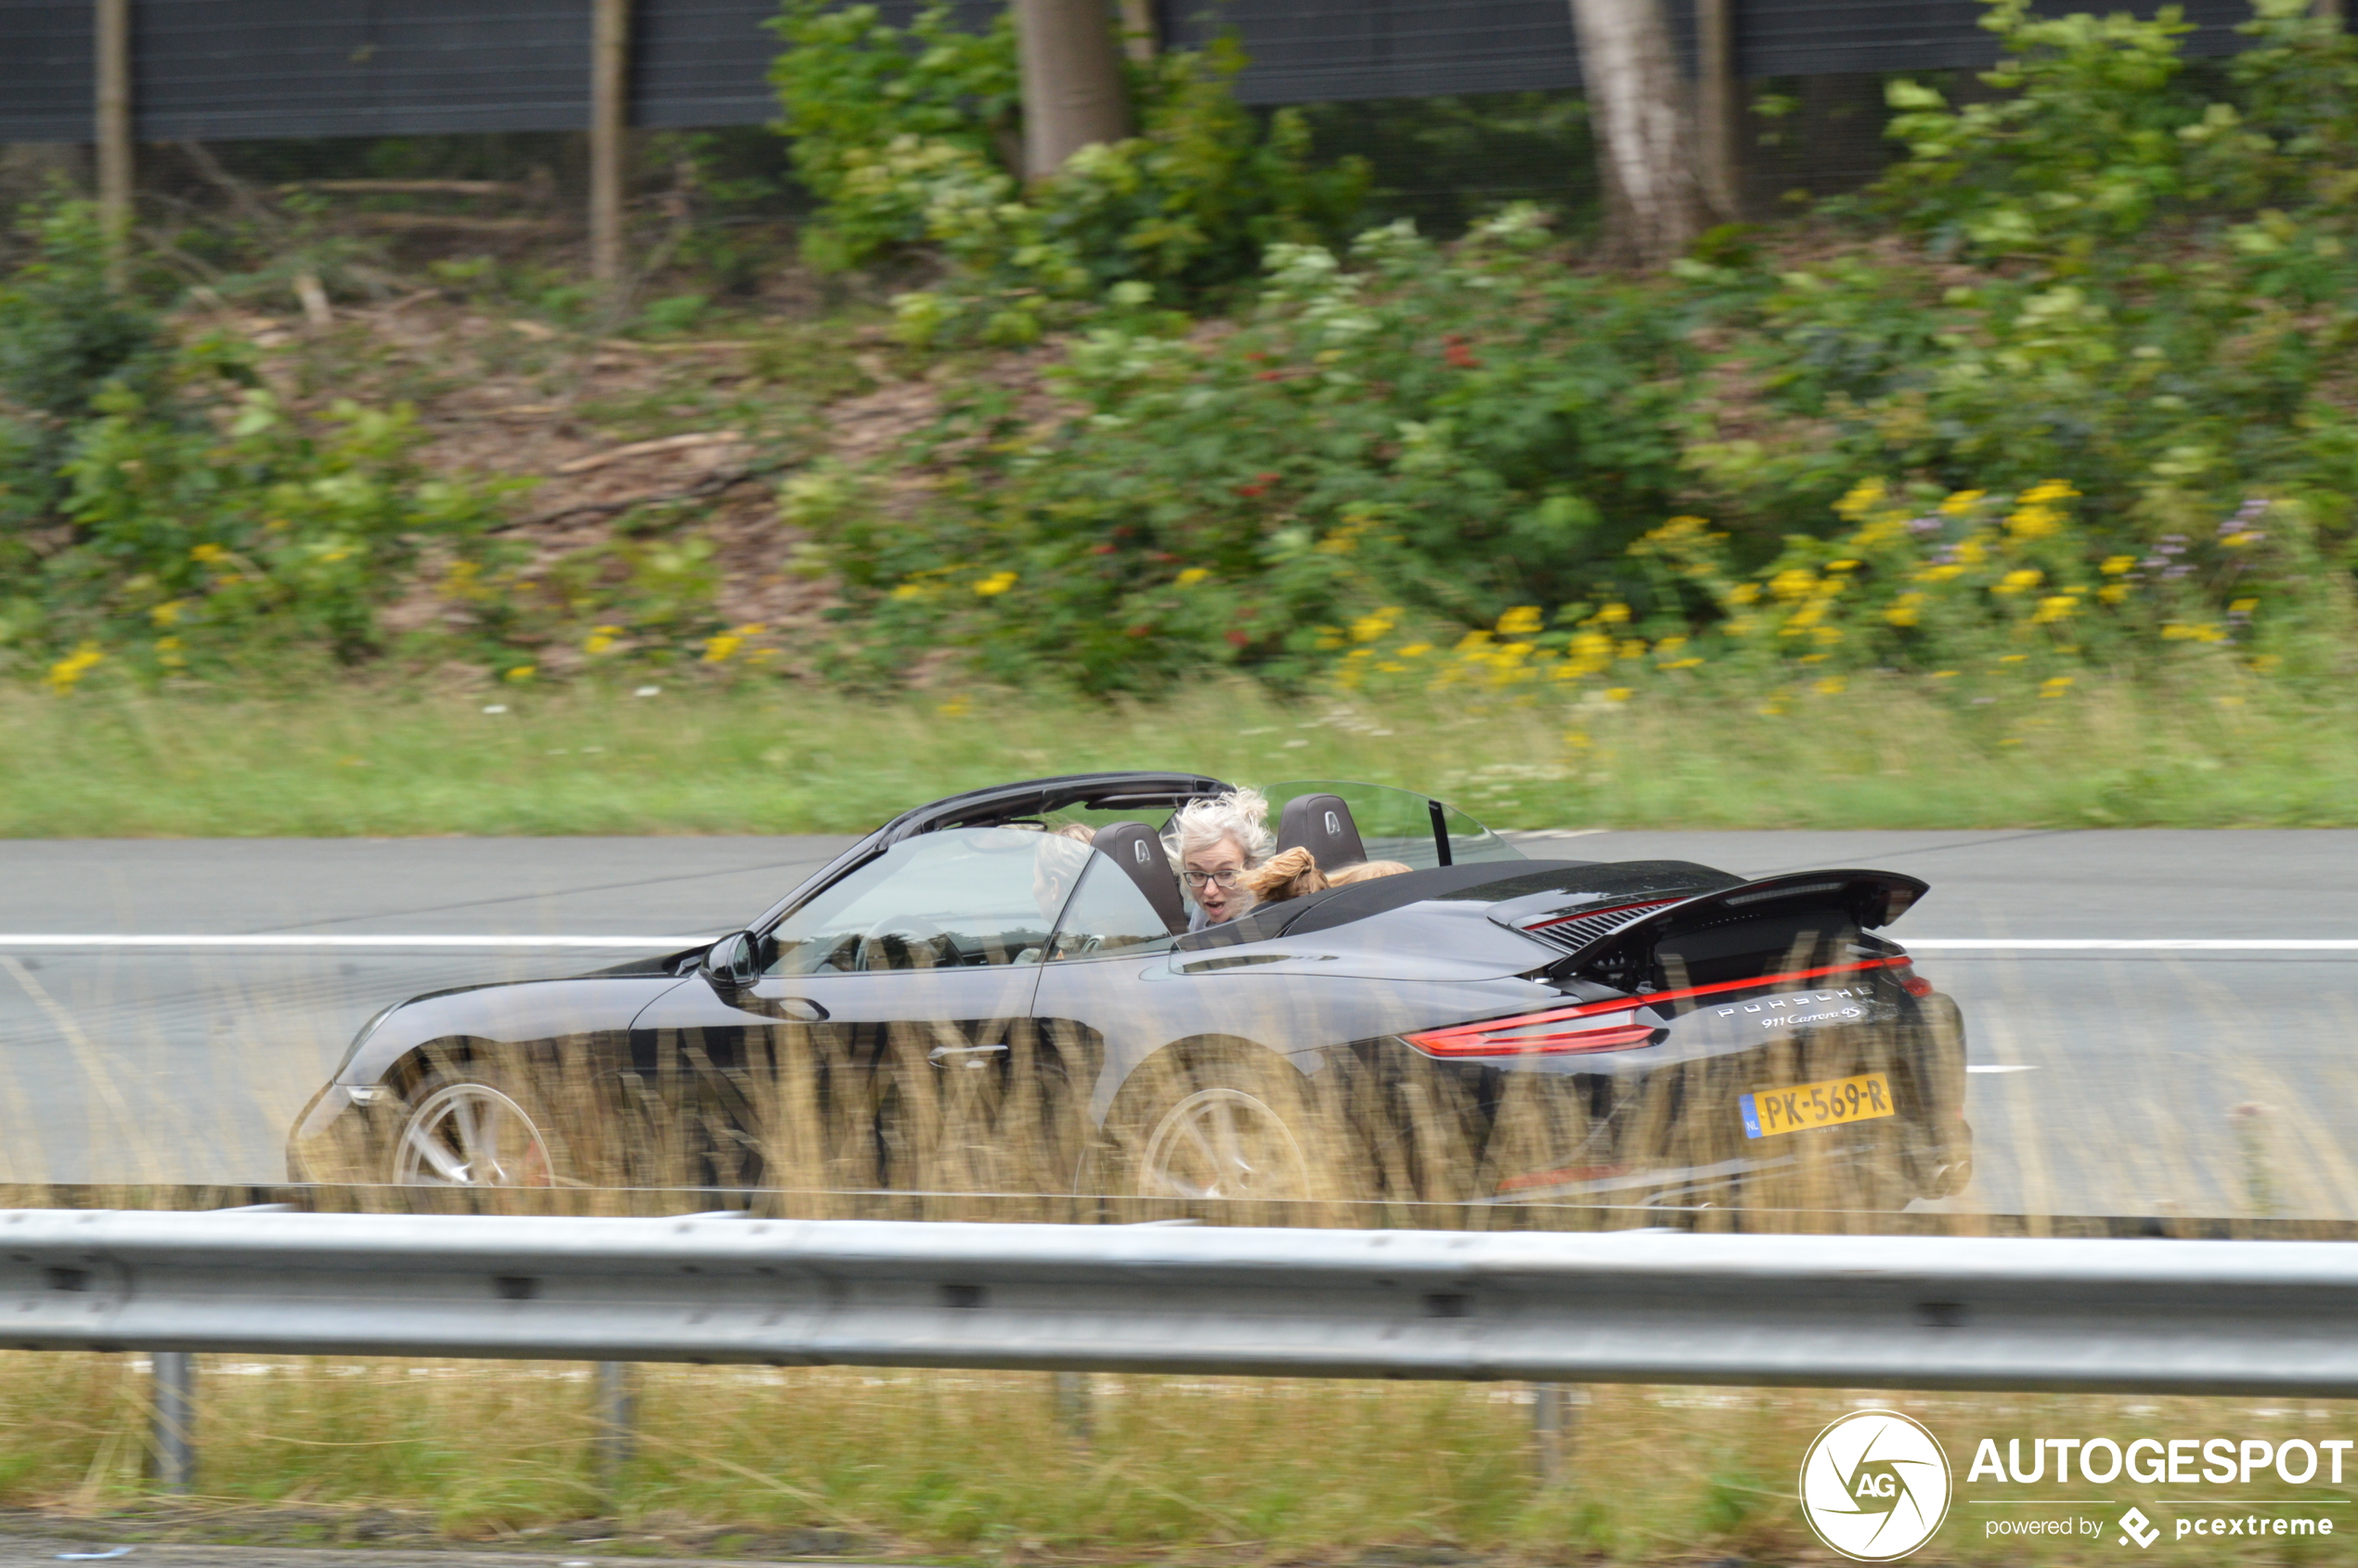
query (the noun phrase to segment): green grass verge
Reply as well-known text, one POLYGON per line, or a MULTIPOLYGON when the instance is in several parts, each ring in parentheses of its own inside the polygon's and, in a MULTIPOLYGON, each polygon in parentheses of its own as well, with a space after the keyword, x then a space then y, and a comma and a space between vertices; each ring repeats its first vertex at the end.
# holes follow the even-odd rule
POLYGON ((84 692, 0 696, 0 836, 554 835, 855 832, 913 804, 985 783, 1100 768, 1184 767, 1249 782, 1338 777, 1418 787, 1500 827, 1947 828, 2016 826, 2339 826, 2358 823, 2358 702, 2245 680, 2165 689, 2122 683, 1976 702, 1897 677, 1771 703, 1700 687, 1648 690, 1617 706, 1502 693, 1277 700, 1252 686, 1211 684, 1158 706, 1094 706, 1058 696, 864 701, 780 688, 518 691, 489 697, 330 690, 269 700, 84 692))

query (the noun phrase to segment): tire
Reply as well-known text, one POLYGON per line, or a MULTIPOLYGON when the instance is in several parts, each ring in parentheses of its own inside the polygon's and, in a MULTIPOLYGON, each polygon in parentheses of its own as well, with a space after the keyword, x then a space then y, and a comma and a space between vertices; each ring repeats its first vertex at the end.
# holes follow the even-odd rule
POLYGON ((431 1074, 418 1082, 409 1094, 387 1154, 386 1179, 398 1186, 438 1186, 543 1187, 570 1185, 565 1151, 553 1118, 529 1086, 502 1072, 462 1069, 431 1074))
POLYGON ((1320 1101, 1316 1085, 1282 1058, 1258 1048, 1229 1046, 1207 1049, 1168 1048, 1140 1067, 1126 1084, 1083 1173, 1083 1188, 1122 1198, 1297 1203, 1365 1195, 1365 1156, 1346 1117, 1320 1101))

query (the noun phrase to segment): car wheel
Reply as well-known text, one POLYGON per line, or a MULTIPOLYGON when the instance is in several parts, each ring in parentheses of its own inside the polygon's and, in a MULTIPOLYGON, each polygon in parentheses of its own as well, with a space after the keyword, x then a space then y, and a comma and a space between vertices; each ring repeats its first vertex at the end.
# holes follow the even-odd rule
POLYGON ((1312 1086, 1292 1066, 1265 1053, 1237 1050, 1193 1056, 1166 1053, 1144 1065, 1122 1094, 1093 1166, 1100 1191, 1137 1198, 1293 1202, 1349 1197, 1360 1192, 1363 1165, 1344 1117, 1319 1103, 1312 1086))
POLYGON ((488 1074, 425 1079, 412 1095, 395 1138, 388 1178, 397 1186, 549 1186, 559 1185, 564 1161, 551 1120, 522 1085, 488 1074))

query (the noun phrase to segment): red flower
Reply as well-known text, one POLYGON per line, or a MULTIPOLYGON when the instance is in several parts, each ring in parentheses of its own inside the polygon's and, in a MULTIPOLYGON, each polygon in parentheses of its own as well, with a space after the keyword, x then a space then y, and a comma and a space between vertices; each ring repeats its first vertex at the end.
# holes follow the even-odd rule
POLYGON ((1445 350, 1444 356, 1447 363, 1461 369, 1471 369, 1479 368, 1482 362, 1468 349, 1460 343, 1453 343, 1445 350))
POLYGON ((1238 496, 1250 499, 1258 498, 1265 493, 1266 486, 1263 484, 1250 484, 1235 486, 1236 492, 1238 496))
POLYGON ((1230 629, 1225 634, 1226 641, 1233 646, 1238 649, 1242 649, 1248 646, 1250 640, 1247 633, 1237 629, 1230 629))
POLYGON ((1110 543, 1100 543, 1091 547, 1090 553, 1096 555, 1107 555, 1114 553, 1116 547, 1110 543))
POLYGON ((1126 628, 1126 635, 1134 638, 1143 638, 1149 635, 1151 628, 1145 625, 1134 625, 1126 628))
POLYGON ((1256 381, 1268 382, 1280 381, 1285 379, 1284 372, 1276 370, 1262 370, 1255 373, 1256 381))

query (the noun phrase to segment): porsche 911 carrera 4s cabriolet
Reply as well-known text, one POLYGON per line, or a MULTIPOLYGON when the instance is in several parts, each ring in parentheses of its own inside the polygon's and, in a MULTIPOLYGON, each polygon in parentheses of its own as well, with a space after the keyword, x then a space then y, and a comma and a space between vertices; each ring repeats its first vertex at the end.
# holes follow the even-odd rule
POLYGON ((1364 784, 1315 782, 1271 787, 1279 849, 1309 848, 1322 868, 1391 860, 1407 870, 1287 899, 1195 932, 1160 830, 1171 811, 1231 786, 1198 774, 1116 771, 1019 783, 961 794, 906 812, 867 836, 744 927, 704 945, 580 976, 447 991, 398 1003, 369 1021, 291 1134, 292 1176, 403 1184, 784 1186, 1090 1192, 1185 1198, 1372 1198, 1490 1201, 1827 1201, 1890 1206, 1957 1191, 1971 1170, 1962 1018, 1882 932, 1927 890, 1904 874, 1839 868, 1749 880, 1690 862, 1537 859, 1436 799, 1364 784))

